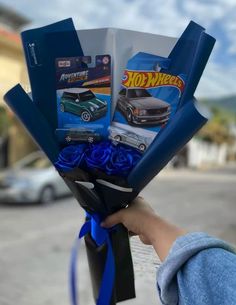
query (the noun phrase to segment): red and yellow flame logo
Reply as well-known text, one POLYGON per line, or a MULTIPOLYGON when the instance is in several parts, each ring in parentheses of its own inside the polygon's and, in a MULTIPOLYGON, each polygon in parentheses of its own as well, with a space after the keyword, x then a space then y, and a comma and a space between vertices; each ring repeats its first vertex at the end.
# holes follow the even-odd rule
POLYGON ((163 86, 171 86, 175 87, 180 90, 181 93, 184 89, 184 81, 178 76, 171 75, 166 73, 158 72, 139 71, 125 70, 124 75, 122 81, 122 85, 126 87, 139 88, 153 88, 163 86))

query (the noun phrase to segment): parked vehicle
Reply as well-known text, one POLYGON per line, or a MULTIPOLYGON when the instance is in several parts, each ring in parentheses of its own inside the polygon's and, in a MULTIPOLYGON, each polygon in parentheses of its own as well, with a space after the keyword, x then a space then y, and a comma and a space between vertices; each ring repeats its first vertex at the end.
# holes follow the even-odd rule
POLYGON ((72 129, 67 132, 65 139, 68 143, 71 142, 87 142, 91 143, 100 141, 101 139, 101 135, 98 133, 94 132, 90 130, 82 129, 72 129))
POLYGON ((129 131, 119 128, 114 127, 110 127, 109 130, 110 131, 109 138, 110 139, 115 143, 121 143, 126 144, 140 150, 142 152, 144 152, 151 143, 152 142, 152 138, 144 137, 133 132, 129 131))
POLYGON ((170 104, 160 99, 154 98, 146 89, 138 88, 131 88, 129 89, 123 88, 119 93, 117 104, 119 110, 123 113, 129 124, 144 124, 162 125, 166 124, 169 118, 171 112, 171 108, 170 104))
POLYGON ((53 201, 56 198, 65 195, 71 194, 71 192, 48 159, 44 155, 42 152, 38 151, 31 154, 16 163, 10 168, 0 173, 0 201, 5 203, 9 202, 12 203, 16 202, 23 203, 32 202, 45 203, 53 201))
POLYGON ((60 102, 60 110, 63 112, 68 112, 72 113, 81 117, 84 122, 88 122, 93 121, 102 117, 106 114, 107 110, 107 102, 97 98, 91 90, 85 89, 75 89, 73 90, 68 90, 63 92, 60 102))

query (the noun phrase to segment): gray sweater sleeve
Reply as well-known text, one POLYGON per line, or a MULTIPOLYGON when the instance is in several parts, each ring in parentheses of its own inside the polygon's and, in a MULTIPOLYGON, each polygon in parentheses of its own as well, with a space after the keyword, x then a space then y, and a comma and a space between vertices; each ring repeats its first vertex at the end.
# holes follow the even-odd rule
MULTIPOLYGON (((212 288, 208 286, 217 282, 217 273, 222 272, 217 268, 225 261, 230 262, 229 267, 227 264, 229 271, 229 278, 227 279, 228 276, 221 281, 221 285, 227 285, 227 281, 228 281, 236 285, 236 256, 232 247, 223 241, 212 237, 204 233, 200 233, 192 233, 179 237, 174 243, 167 257, 160 267, 157 274, 157 286, 161 302, 166 305, 174 305, 179 304, 192 305, 197 304, 201 305, 208 304, 220 304, 222 303, 210 303, 213 301, 207 302, 199 303, 199 298, 202 294, 206 300, 211 298, 210 293, 207 289, 212 288), (196 285, 196 282, 201 283, 205 282, 207 285, 196 285)), ((236 304, 236 298, 234 303, 228 303, 231 304, 236 304)), ((227 304, 224 301, 222 304, 227 304)))

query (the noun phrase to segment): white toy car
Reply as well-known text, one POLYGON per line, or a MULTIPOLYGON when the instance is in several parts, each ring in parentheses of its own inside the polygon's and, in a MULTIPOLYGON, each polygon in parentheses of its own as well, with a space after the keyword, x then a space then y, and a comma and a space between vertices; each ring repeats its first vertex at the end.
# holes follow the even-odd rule
POLYGON ((144 152, 151 143, 152 142, 152 138, 142 136, 130 131, 119 128, 114 127, 110 127, 109 130, 110 132, 109 139, 111 139, 115 144, 120 143, 126 144, 135 148, 141 151, 142 152, 144 152))

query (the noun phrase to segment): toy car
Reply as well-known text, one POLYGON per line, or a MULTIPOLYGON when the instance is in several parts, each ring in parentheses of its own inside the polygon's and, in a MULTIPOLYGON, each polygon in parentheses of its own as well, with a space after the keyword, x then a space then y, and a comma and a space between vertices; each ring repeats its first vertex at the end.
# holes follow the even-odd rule
POLYGON ((169 119, 169 116, 171 112, 170 104, 162 100, 153 97, 146 89, 138 88, 131 88, 129 89, 123 88, 119 93, 117 104, 118 108, 125 116, 129 124, 145 124, 162 125, 166 124, 169 119))
POLYGON ((152 142, 152 138, 145 137, 135 134, 137 133, 132 132, 119 128, 114 127, 110 127, 109 130, 110 131, 109 138, 110 139, 115 143, 113 144, 121 143, 126 144, 140 150, 140 151, 144 152, 151 143, 152 142))
POLYGON ((69 112, 74 114, 80 116, 83 121, 87 122, 98 119, 106 114, 107 110, 107 105, 106 101, 102 101, 95 96, 91 90, 85 89, 77 89, 71 90, 71 89, 63 92, 60 102, 60 110, 63 112, 69 112))
POLYGON ((66 142, 87 142, 91 143, 100 141, 101 139, 101 135, 90 130, 72 129, 66 134, 65 138, 66 142))

